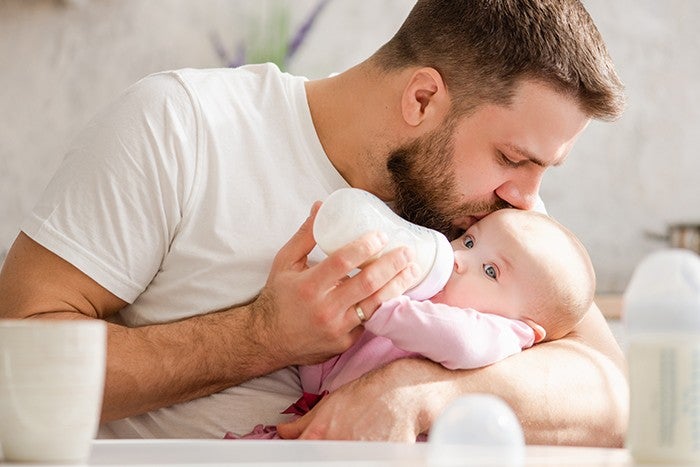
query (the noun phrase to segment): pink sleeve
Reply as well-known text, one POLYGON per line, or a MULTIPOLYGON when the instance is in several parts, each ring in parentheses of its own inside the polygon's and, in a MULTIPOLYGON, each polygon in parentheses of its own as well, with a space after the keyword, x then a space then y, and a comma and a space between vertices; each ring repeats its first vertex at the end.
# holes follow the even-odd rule
POLYGON ((375 334, 389 338, 398 347, 406 351, 418 353, 451 369, 463 369, 476 368, 489 365, 521 351, 534 343, 534 333, 530 327, 523 322, 506 318, 493 314, 481 313, 472 309, 466 309, 424 301, 415 301, 403 295, 384 303, 365 324, 365 328, 375 334))
POLYGON ((326 361, 319 364, 311 365, 305 365, 299 366, 299 373, 302 389, 305 392, 316 394, 321 394, 324 382, 329 373, 333 370, 340 357, 340 355, 333 357, 326 361))

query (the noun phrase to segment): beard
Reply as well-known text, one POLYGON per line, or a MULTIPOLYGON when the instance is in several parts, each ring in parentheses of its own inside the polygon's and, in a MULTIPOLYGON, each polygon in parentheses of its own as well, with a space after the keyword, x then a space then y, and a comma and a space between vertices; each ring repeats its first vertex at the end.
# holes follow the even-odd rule
POLYGON ((387 161, 387 168, 391 177, 395 201, 394 210, 401 216, 410 222, 439 231, 452 240, 460 236, 464 230, 455 225, 456 221, 471 216, 510 207, 508 203, 500 199, 495 202, 468 200, 464 203, 460 201, 455 179, 454 162, 454 137, 455 119, 448 118, 445 127, 434 131, 391 152, 387 161))

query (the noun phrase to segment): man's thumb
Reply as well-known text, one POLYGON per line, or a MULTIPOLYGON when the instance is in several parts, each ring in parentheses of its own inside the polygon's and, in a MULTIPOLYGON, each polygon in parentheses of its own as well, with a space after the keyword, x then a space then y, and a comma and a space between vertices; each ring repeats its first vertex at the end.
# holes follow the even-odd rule
POLYGON ((298 418, 299 419, 277 425, 277 430, 280 437, 284 439, 296 439, 300 437, 304 430, 307 424, 308 423, 304 421, 305 417, 298 418))

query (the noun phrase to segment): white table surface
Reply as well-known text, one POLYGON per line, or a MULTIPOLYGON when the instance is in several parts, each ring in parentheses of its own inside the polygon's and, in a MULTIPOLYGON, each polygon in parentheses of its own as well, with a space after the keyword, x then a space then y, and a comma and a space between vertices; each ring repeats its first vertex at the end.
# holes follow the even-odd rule
MULTIPOLYGON (((256 440, 96 440, 93 444, 92 453, 86 465, 113 466, 165 466, 169 465, 186 466, 283 466, 287 465, 308 466, 432 466, 427 456, 428 448, 426 443, 408 444, 368 442, 315 441, 256 440)), ((527 446, 523 466, 591 466, 624 467, 639 465, 634 463, 626 449, 614 449, 542 446, 527 446)), ((12 464, 0 462, 4 466, 28 467, 32 464, 12 464)), ((504 465, 495 456, 493 465, 504 465)), ((457 465, 469 465, 466 461, 457 465)))

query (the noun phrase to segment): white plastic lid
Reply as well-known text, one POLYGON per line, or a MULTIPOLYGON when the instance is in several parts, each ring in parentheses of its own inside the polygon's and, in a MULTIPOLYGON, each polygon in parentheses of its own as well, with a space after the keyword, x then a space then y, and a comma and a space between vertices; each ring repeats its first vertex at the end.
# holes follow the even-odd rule
POLYGON ((639 333, 679 331, 688 332, 700 332, 700 256, 688 249, 665 249, 649 255, 638 265, 624 294, 623 307, 623 320, 628 333, 639 333))
POLYGON ((426 456, 428 466, 460 466, 519 466, 524 464, 525 445, 522 427, 517 417, 509 405, 502 399, 494 395, 473 393, 463 396, 452 402, 437 418, 430 430, 426 456))
POLYGON ((442 290, 447 283, 451 275, 454 268, 454 253, 451 245, 448 239, 442 233, 435 231, 431 231, 435 244, 435 257, 432 265, 423 280, 404 294, 415 300, 425 300, 430 298, 442 290))

